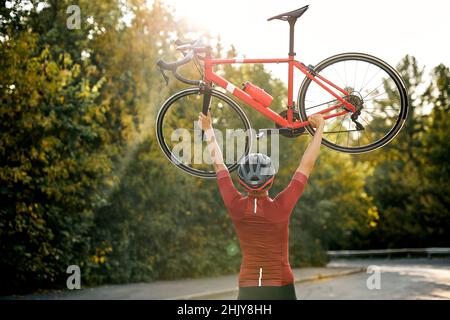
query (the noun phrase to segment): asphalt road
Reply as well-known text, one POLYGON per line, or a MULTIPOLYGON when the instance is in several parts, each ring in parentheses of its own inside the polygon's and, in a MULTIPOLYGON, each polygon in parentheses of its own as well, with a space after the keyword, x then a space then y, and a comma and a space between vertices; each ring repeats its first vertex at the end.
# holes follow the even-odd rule
MULTIPOLYGON (((326 268, 304 268, 294 269, 297 296, 299 300, 344 299, 352 300, 369 299, 395 300, 412 299, 450 299, 450 258, 446 259, 393 259, 335 260, 329 263, 326 268)), ((224 276, 198 279, 185 279, 144 283, 100 286, 95 288, 82 288, 82 290, 67 290, 18 296, 0 297, 0 299, 134 299, 209 299, 213 300, 222 299, 228 299, 235 300, 237 296, 237 275, 224 276)))
MULTIPOLYGON (((352 300, 371 300, 375 299, 382 300, 429 299, 450 299, 450 259, 382 259, 372 260, 338 260, 330 262, 329 267, 366 267, 371 273, 359 273, 333 278, 300 283, 296 285, 297 296, 299 300, 317 300, 328 299, 339 300, 343 299, 352 300), (375 277, 376 272, 379 276, 379 283, 375 277), (367 282, 370 276, 369 285, 372 289, 368 288, 367 282)), ((216 299, 236 299, 236 294, 212 297, 216 299)))
MULTIPOLYGON (((145 283, 135 283, 110 285, 88 288, 82 286, 82 290, 59 290, 23 295, 19 295, 0 297, 0 300, 5 299, 36 299, 40 300, 57 299, 83 299, 92 300, 115 299, 135 299, 139 300, 164 299, 180 300, 199 299, 210 299, 217 295, 231 294, 237 292, 238 274, 192 279, 164 280, 145 283)), ((295 279, 302 282, 311 281, 328 277, 338 277, 353 273, 361 272, 365 269, 356 267, 335 267, 331 268, 323 267, 308 267, 306 268, 294 268, 293 271, 295 279)))

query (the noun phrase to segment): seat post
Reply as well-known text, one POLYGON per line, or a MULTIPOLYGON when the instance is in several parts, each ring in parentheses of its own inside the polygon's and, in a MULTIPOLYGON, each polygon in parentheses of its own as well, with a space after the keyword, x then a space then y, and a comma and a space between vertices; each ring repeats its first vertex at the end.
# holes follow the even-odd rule
POLYGON ((292 18, 288 19, 288 20, 290 28, 289 47, 289 56, 293 56, 295 55, 294 48, 294 27, 297 19, 295 18, 293 19, 292 18))

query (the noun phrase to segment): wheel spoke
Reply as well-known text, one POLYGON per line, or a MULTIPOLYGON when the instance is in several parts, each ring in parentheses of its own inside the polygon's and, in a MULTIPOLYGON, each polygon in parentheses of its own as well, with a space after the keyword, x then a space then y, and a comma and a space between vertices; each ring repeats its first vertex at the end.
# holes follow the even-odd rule
MULTIPOLYGON (((350 91, 349 96, 345 98, 357 107, 358 112, 355 120, 350 120, 351 113, 329 119, 325 123, 323 143, 328 147, 340 151, 352 153, 366 152, 380 147, 391 141, 401 128, 404 121, 399 115, 406 113, 408 107, 405 89, 400 84, 402 79, 391 71, 391 67, 384 62, 369 55, 349 53, 335 56, 315 65, 320 75, 337 85, 344 84, 344 88, 350 91), (357 129, 358 124, 363 128, 357 129)), ((308 114, 323 111, 337 101, 337 99, 330 100, 329 93, 307 78, 299 94, 300 115, 302 119, 306 119, 308 114), (314 103, 310 102, 305 106, 305 100, 314 101, 314 103)), ((306 127, 309 132, 314 133, 310 127, 306 127)), ((337 110, 342 110, 339 106, 337 110)))
POLYGON ((337 71, 335 67, 333 66, 332 66, 335 72, 340 79, 342 84, 343 84, 345 88, 346 85, 345 82, 337 71))
POLYGON ((349 121, 348 129, 347 138, 347 146, 348 148, 349 144, 350 130, 351 122, 349 121))
POLYGON ((352 130, 348 130, 332 131, 328 131, 322 132, 325 134, 333 134, 340 133, 353 132, 362 131, 364 130, 353 129, 352 130))
POLYGON ((386 117, 381 115, 376 114, 372 112, 369 112, 363 109, 362 111, 363 111, 370 115, 371 116, 373 116, 379 118, 386 119, 386 117))
POLYGON ((367 67, 365 73, 362 83, 361 88, 357 91, 361 92, 365 83, 366 75, 367 77, 368 70, 371 65, 372 64, 367 63, 367 67))
POLYGON ((364 99, 363 98, 364 102, 371 101, 382 95, 387 94, 387 92, 385 91, 381 93, 376 95, 376 96, 373 97, 369 99, 364 99))
MULTIPOLYGON (((365 107, 362 109, 367 110, 379 110, 382 108, 378 107, 365 107)), ((398 109, 391 107, 384 107, 381 109, 386 110, 391 110, 398 111, 398 109)), ((388 100, 381 100, 377 102, 386 101, 391 101, 387 99, 388 100)))
POLYGON ((373 92, 379 88, 380 86, 384 84, 384 82, 383 82, 376 87, 376 88, 371 91, 365 96, 362 98, 363 100, 373 92))
MULTIPOLYGON (((341 130, 343 123, 348 115, 347 113, 344 118, 341 122, 340 126, 338 130, 339 131, 341 130)), ((338 137, 339 139, 340 132, 339 132, 336 139, 335 143, 337 143, 338 137)))
POLYGON ((345 83, 345 87, 347 87, 347 82, 348 84, 347 79, 346 66, 346 62, 344 59, 344 71, 345 83))
POLYGON ((365 120, 362 116, 363 115, 358 116, 368 125, 370 125, 370 123, 365 120))
POLYGON ((377 72, 378 73, 375 73, 365 85, 364 87, 364 83, 363 86, 359 91, 361 92, 364 88, 369 85, 372 81, 379 73, 382 69, 380 67, 377 72))

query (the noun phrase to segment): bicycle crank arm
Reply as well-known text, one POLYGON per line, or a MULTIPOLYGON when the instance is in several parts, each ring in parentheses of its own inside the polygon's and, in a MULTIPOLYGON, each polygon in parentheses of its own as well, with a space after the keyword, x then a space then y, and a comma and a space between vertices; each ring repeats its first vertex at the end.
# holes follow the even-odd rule
POLYGON ((289 128, 270 128, 266 129, 259 129, 259 131, 256 135, 256 139, 258 139, 258 140, 262 138, 266 135, 268 136, 273 134, 277 134, 290 137, 295 137, 304 134, 306 134, 306 131, 300 133, 295 131, 295 128, 294 130, 289 128))

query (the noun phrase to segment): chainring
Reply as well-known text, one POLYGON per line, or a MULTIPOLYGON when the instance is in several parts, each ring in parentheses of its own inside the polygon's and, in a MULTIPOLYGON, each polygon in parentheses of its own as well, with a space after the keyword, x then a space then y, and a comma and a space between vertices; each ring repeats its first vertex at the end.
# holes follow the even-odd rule
MULTIPOLYGON (((294 129, 281 130, 279 131, 281 135, 290 138, 294 138, 299 136, 305 133, 305 127, 302 127, 294 129)), ((293 120, 295 121, 300 120, 300 117, 298 111, 294 110, 293 111, 293 120)), ((278 114, 287 120, 287 110, 285 110, 278 114)), ((278 124, 276 122, 276 128, 281 129, 282 127, 278 124)))

